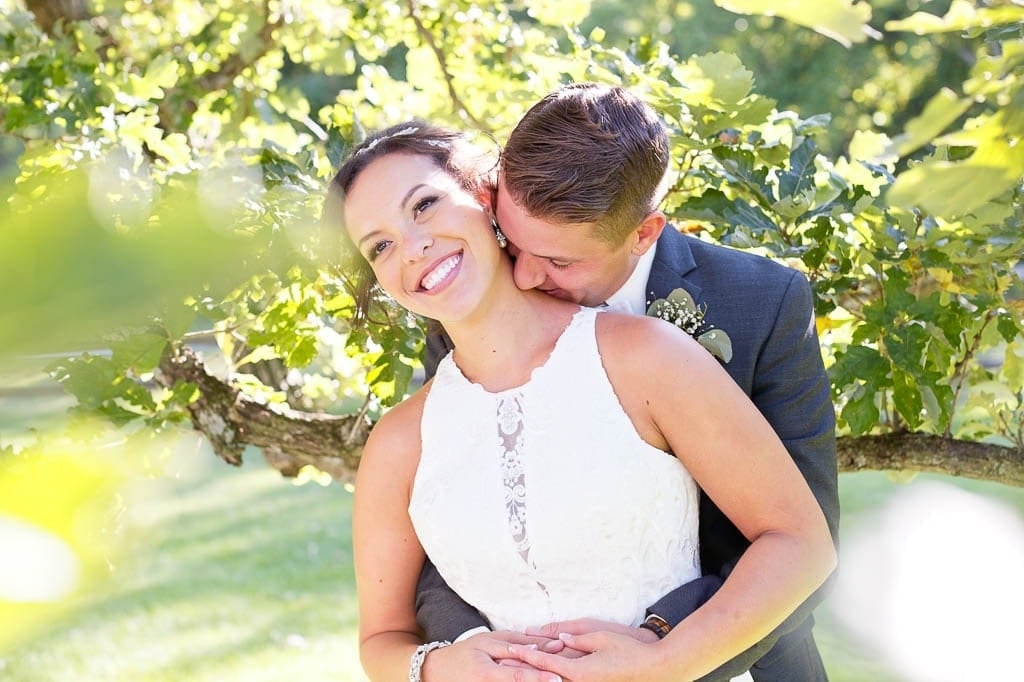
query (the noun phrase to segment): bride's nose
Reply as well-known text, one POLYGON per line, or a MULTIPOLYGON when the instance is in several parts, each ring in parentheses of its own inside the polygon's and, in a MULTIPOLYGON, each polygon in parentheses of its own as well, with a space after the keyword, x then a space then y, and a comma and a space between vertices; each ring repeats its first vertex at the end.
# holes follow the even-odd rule
POLYGON ((423 257, 429 248, 433 246, 435 240, 425 232, 421 232, 410 236, 405 242, 403 250, 405 259, 410 262, 417 260, 423 257))

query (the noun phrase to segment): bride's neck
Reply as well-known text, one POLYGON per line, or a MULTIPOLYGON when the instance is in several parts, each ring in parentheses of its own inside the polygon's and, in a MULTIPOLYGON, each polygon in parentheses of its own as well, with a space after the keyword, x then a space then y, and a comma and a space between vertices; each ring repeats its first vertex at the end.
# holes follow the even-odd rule
POLYGON ((528 379, 532 371, 544 362, 577 307, 537 292, 518 292, 501 306, 494 306, 472 318, 444 325, 456 348, 455 360, 460 370, 467 378, 491 391, 498 391, 520 385, 528 379))

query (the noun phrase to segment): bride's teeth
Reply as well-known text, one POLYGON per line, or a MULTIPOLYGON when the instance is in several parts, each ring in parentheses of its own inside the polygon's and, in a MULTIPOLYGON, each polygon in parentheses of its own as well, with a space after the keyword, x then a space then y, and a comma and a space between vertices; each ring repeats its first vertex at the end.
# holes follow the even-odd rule
POLYGON ((458 263, 460 259, 460 255, 454 255, 440 263, 437 267, 425 276, 422 281, 422 285, 423 289, 429 291, 443 280, 455 267, 458 263))

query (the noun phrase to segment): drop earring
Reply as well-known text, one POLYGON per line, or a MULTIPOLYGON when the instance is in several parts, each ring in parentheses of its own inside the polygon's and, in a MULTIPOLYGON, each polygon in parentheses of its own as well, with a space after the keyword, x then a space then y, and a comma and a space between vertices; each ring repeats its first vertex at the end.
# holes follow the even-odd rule
POLYGON ((495 218, 492 215, 491 220, 491 224, 494 231, 498 244, 501 249, 505 249, 507 247, 508 243, 507 237, 502 232, 495 218))

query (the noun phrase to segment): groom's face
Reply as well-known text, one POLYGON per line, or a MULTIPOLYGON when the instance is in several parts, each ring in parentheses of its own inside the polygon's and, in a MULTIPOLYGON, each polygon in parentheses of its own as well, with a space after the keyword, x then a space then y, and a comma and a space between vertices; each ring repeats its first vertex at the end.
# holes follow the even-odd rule
POLYGON ((498 222, 509 241, 509 252, 515 258, 514 273, 517 286, 521 289, 537 289, 558 298, 589 306, 601 305, 624 284, 636 265, 638 258, 633 252, 633 238, 628 239, 617 247, 596 236, 593 224, 574 224, 554 223, 532 216, 513 202, 503 183, 499 182, 495 211, 498 222))

